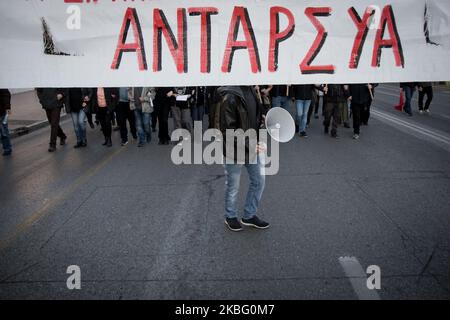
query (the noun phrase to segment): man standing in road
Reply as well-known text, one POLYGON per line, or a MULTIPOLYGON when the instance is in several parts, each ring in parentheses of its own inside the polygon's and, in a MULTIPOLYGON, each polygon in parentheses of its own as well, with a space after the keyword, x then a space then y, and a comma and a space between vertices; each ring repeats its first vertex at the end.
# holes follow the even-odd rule
POLYGON ((8 117, 11 111, 11 95, 8 89, 0 89, 0 132, 1 140, 3 147, 3 156, 8 156, 12 154, 12 149, 9 132, 8 125, 8 117))
POLYGON ((256 93, 252 87, 248 86, 233 87, 221 87, 217 89, 215 100, 216 104, 214 112, 218 112, 220 117, 220 129, 224 138, 225 171, 226 177, 225 208, 225 222, 231 231, 242 231, 242 225, 253 227, 259 229, 265 229, 269 227, 269 223, 261 220, 256 215, 261 198, 264 190, 265 184, 264 168, 259 154, 265 152, 265 148, 261 144, 251 143, 245 143, 241 146, 245 148, 245 165, 236 159, 239 153, 237 140, 227 143, 226 133, 227 129, 236 130, 242 129, 245 133, 249 130, 255 130, 257 137, 262 121, 262 107, 258 101, 256 93), (237 203, 239 191, 241 172, 243 166, 245 166, 249 175, 250 183, 246 199, 243 218, 238 221, 237 203), (231 144, 235 152, 230 152, 226 146, 231 144), (250 152, 251 145, 256 146, 256 152, 250 152), (253 159, 255 154, 257 159, 253 159))
POLYGON ((36 89, 39 100, 43 108, 46 112, 47 117, 51 127, 51 131, 49 147, 48 152, 56 152, 56 147, 57 137, 61 138, 60 139, 60 146, 65 146, 67 137, 63 131, 60 126, 60 117, 62 106, 63 108, 64 91, 63 89, 53 88, 40 88, 36 89))

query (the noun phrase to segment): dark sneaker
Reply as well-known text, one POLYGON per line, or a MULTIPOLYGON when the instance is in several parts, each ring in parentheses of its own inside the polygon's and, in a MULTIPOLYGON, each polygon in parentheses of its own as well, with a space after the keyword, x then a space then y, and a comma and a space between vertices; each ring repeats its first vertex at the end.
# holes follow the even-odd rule
POLYGON ((68 138, 61 138, 60 141, 60 145, 62 146, 66 145, 66 139, 68 138))
POLYGON ((308 136, 306 132, 300 132, 300 137, 307 138, 308 136))
POLYGON ((3 152, 3 156, 7 157, 5 156, 10 156, 12 153, 12 151, 5 151, 3 152))
POLYGON ((48 152, 52 153, 56 151, 56 147, 54 146, 50 146, 48 150, 48 152))
POLYGON ((226 218, 225 223, 231 231, 237 232, 242 230, 243 229, 242 226, 237 218, 231 218, 233 219, 226 218))
POLYGON ((126 141, 122 141, 121 145, 124 146, 128 145, 129 141, 127 139, 126 141))
POLYGON ((87 146, 87 142, 83 142, 81 146, 82 148, 86 148, 87 146))
POLYGON ((253 227, 259 229, 265 229, 269 228, 270 224, 260 219, 256 216, 253 217, 253 218, 246 220, 248 219, 241 219, 241 223, 246 226, 253 227))
POLYGON ((351 128, 349 124, 348 123, 344 123, 344 128, 348 128, 347 129, 351 128))
POLYGON ((332 138, 338 139, 339 137, 337 133, 336 132, 332 132, 331 135, 332 138))
POLYGON ((83 145, 83 143, 82 142, 78 142, 74 147, 74 149, 78 149, 82 147, 83 145))
POLYGON ((325 127, 324 130, 324 132, 327 136, 329 133, 329 127, 325 127))
POLYGON ((144 143, 143 142, 139 142, 138 144, 138 148, 143 148, 144 147, 144 143))

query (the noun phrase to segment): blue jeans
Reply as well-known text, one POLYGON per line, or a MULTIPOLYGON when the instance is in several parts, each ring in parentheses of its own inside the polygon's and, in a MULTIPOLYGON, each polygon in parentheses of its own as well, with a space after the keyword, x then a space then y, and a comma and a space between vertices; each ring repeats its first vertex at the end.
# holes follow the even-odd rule
POLYGON ((279 97, 273 97, 272 100, 272 106, 273 108, 277 107, 281 107, 287 110, 289 105, 290 99, 289 97, 277 96, 279 97))
POLYGON ((311 100, 296 100, 297 115, 298 123, 300 130, 300 132, 305 132, 306 130, 308 114, 311 103, 311 100))
POLYGON ((77 138, 77 142, 80 143, 87 143, 86 132, 86 127, 87 117, 84 111, 80 110, 79 112, 73 112, 71 113, 71 117, 73 122, 74 130, 77 138))
POLYGON ((414 94, 415 90, 415 88, 408 87, 404 87, 405 96, 405 100, 404 111, 409 114, 412 114, 411 104, 412 98, 414 94))
POLYGON ((136 127, 139 140, 139 143, 151 142, 152 138, 151 121, 151 114, 142 112, 142 110, 137 109, 133 111, 135 112, 136 127))
MULTIPOLYGON (((263 173, 264 168, 260 157, 259 155, 257 164, 249 164, 245 165, 250 179, 250 183, 246 199, 243 218, 246 219, 250 219, 255 216, 265 187, 265 176, 263 173)), ((241 172, 243 165, 231 164, 225 164, 226 183, 225 202, 225 218, 237 218, 237 203, 239 191, 241 172)))
POLYGON ((0 117, 0 132, 1 140, 3 147, 4 152, 6 153, 10 153, 12 152, 12 148, 11 144, 9 131, 8 126, 8 124, 3 124, 5 116, 1 116, 3 117, 0 117))
POLYGON ((203 106, 192 107, 191 112, 192 119, 195 123, 195 121, 200 121, 202 122, 204 118, 205 113, 205 109, 204 106, 203 106))

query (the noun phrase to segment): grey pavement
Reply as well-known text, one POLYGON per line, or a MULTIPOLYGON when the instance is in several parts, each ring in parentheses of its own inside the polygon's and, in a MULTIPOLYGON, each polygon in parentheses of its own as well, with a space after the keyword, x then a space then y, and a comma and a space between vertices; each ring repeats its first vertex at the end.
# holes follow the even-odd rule
MULTIPOLYGON (((240 233, 233 233, 226 229, 223 220, 224 173, 221 166, 175 166, 170 161, 171 147, 159 146, 154 142, 140 150, 134 142, 122 148, 115 132, 113 149, 102 148, 100 129, 88 130, 89 147, 83 150, 74 150, 71 145, 60 147, 55 154, 47 154, 48 129, 42 129, 14 140, 14 156, 0 161, 0 299, 343 299, 360 299, 350 280, 367 282, 365 277, 349 279, 340 262, 340 257, 356 257, 364 271, 370 264, 379 266, 382 274, 381 287, 377 292, 380 299, 450 299, 450 97, 446 89, 437 90, 431 116, 417 114, 410 118, 392 109, 398 101, 397 85, 382 85, 377 90, 373 116, 368 127, 363 127, 360 141, 352 141, 352 130, 341 128, 338 141, 322 134, 321 120, 312 120, 308 140, 299 138, 281 147, 280 173, 268 179, 259 215, 271 222, 271 228, 264 231, 246 229, 240 233), (66 286, 67 268, 70 264, 81 267, 82 290, 69 291, 66 286)), ((65 120, 63 127, 73 145, 75 140, 71 123, 65 120)), ((246 189, 249 180, 243 174, 242 191, 246 189)), ((241 191, 240 208, 245 196, 241 191)))

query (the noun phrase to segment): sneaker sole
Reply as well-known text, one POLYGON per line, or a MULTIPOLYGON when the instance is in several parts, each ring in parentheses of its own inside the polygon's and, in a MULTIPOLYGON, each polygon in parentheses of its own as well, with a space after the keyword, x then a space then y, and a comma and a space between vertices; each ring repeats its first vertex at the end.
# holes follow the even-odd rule
POLYGON ((270 225, 265 227, 261 227, 253 224, 247 223, 246 223, 241 220, 241 224, 243 224, 245 226, 250 227, 254 227, 254 228, 262 230, 267 229, 271 226, 270 225))
POLYGON ((226 221, 225 220, 225 224, 228 228, 230 230, 234 232, 239 232, 243 230, 243 228, 237 229, 232 229, 226 221))

